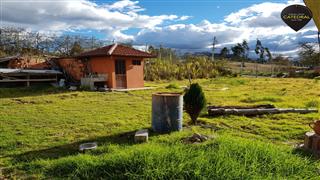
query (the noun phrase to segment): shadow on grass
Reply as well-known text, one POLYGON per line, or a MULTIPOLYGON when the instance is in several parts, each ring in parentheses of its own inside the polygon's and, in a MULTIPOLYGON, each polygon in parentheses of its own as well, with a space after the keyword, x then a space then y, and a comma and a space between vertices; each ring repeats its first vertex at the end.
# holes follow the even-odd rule
POLYGON ((38 96, 46 95, 51 94, 58 94, 66 92, 69 92, 66 90, 61 88, 57 88, 49 85, 39 85, 35 86, 29 87, 24 87, 6 88, 1 88, 0 86, 0 99, 3 98, 17 98, 21 97, 38 96))
POLYGON ((312 161, 314 161, 314 162, 319 160, 320 158, 320 154, 318 153, 314 153, 309 150, 307 150, 303 148, 302 148, 298 147, 300 148, 295 148, 292 152, 293 154, 302 158, 306 158, 312 161))
MULTIPOLYGON (((302 143, 298 144, 297 144, 295 148, 292 150, 292 154, 293 154, 302 158, 306 158, 312 161, 319 161, 320 157, 320 151, 316 152, 314 152, 310 149, 308 149, 302 146, 304 144, 302 143)), ((297 134, 295 138, 299 140, 301 142, 303 142, 304 133, 300 133, 302 134, 297 134)))
MULTIPOLYGON (((11 156, 14 162, 28 162, 37 159, 55 159, 67 156, 74 155, 81 153, 79 150, 79 145, 83 143, 92 142, 97 142, 98 146, 107 143, 121 145, 131 145, 135 144, 134 141, 134 136, 136 131, 139 131, 137 130, 133 130, 135 131, 131 131, 117 134, 109 136, 106 136, 89 139, 83 140, 69 144, 67 144, 50 148, 46 149, 31 151, 17 155, 11 156)), ((149 130, 149 137, 160 135, 161 134, 154 133, 149 130)))

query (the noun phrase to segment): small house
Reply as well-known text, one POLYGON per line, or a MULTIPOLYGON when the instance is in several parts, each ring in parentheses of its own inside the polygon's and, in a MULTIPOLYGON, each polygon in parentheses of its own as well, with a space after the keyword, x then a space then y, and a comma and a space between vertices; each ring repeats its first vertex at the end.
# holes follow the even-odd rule
POLYGON ((118 89, 140 88, 144 87, 144 58, 151 58, 155 57, 152 54, 135 49, 134 48, 118 44, 113 44, 107 46, 84 52, 75 57, 69 58, 59 58, 56 63, 63 69, 65 74, 72 79, 79 82, 84 78, 92 78, 105 77, 104 83, 99 82, 99 86, 105 84, 109 88, 118 89))

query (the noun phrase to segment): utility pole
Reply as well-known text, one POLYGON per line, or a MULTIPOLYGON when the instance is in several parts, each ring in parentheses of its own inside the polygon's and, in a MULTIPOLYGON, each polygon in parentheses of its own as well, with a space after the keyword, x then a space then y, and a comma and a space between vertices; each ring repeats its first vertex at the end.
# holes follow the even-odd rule
POLYGON ((258 76, 258 64, 256 60, 255 67, 255 73, 257 79, 258 76))
POLYGON ((0 29, 0 50, 4 50, 3 49, 2 46, 3 48, 2 39, 2 26, 0 29))
POLYGON ((16 47, 17 53, 21 53, 20 50, 21 46, 20 48, 20 31, 18 31, 20 30, 16 31, 16 47))
POLYGON ((318 39, 319 51, 318 55, 319 61, 320 63, 320 31, 318 31, 318 39))
POLYGON ((162 45, 160 43, 159 50, 159 57, 160 61, 162 58, 162 54, 161 53, 162 49, 162 45))
POLYGON ((91 49, 95 48, 94 47, 94 36, 92 34, 91 41, 91 49))
POLYGON ((217 44, 217 41, 216 36, 214 36, 212 44, 212 57, 211 58, 214 63, 215 58, 214 60, 215 45, 217 44))

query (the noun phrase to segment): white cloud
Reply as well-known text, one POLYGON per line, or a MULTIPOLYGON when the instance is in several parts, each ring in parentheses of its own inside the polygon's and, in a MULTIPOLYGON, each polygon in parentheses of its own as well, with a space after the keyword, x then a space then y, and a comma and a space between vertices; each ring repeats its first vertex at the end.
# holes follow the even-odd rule
POLYGON ((316 29, 314 23, 310 22, 306 27, 297 33, 286 25, 281 19, 281 11, 290 4, 303 3, 299 0, 295 1, 289 1, 286 3, 275 3, 267 2, 259 4, 255 4, 251 6, 232 13, 226 16, 222 23, 212 23, 206 20, 203 21, 198 24, 182 24, 170 25, 160 28, 141 31, 135 38, 136 42, 146 42, 151 44, 169 46, 174 48, 203 50, 209 47, 212 42, 212 37, 216 36, 218 40, 218 47, 229 46, 229 47, 243 40, 248 40, 252 50, 255 45, 256 39, 260 39, 264 45, 277 53, 282 52, 289 55, 296 52, 300 42, 312 42, 316 41, 316 38, 312 38, 316 33, 316 29))
POLYGON ((204 21, 196 25, 192 24, 179 24, 167 26, 162 28, 158 28, 153 30, 146 30, 142 31, 138 34, 136 38, 136 42, 141 43, 145 42, 149 44, 153 44, 157 45, 161 44, 175 48, 184 49, 189 49, 200 50, 209 46, 211 42, 209 41, 215 36, 219 37, 219 41, 224 42, 229 42, 236 38, 237 38, 239 32, 236 28, 228 27, 222 24, 212 24, 208 21, 204 21))
POLYGON ((132 35, 128 35, 123 33, 119 30, 112 32, 113 36, 113 38, 120 42, 128 41, 132 41, 134 40, 134 36, 132 35))
POLYGON ((140 3, 139 2, 139 1, 122 0, 121 0, 119 1, 118 1, 110 5, 108 5, 104 6, 108 9, 113 10, 123 11, 124 9, 128 9, 135 12, 144 11, 144 8, 142 8, 136 4, 140 3))
POLYGON ((103 32, 107 34, 107 38, 119 41, 132 41, 138 44, 145 44, 162 45, 180 49, 199 50, 204 50, 210 46, 213 36, 218 38, 218 47, 229 46, 242 41, 244 39, 249 40, 249 43, 253 49, 256 39, 260 39, 264 45, 277 52, 292 53, 297 49, 299 42, 308 41, 315 41, 316 28, 313 22, 310 22, 304 29, 297 33, 285 25, 280 18, 280 14, 283 9, 290 4, 298 4, 303 3, 302 0, 291 0, 281 3, 266 2, 252 5, 246 8, 241 9, 226 16, 221 23, 213 23, 207 20, 192 24, 181 23, 193 17, 188 15, 180 16, 172 14, 165 14, 154 16, 143 14, 145 9, 139 5, 139 1, 125 0, 120 0, 110 4, 97 4, 88 0, 46 1, 24 0, 26 1, 2 1, 2 15, 3 25, 14 25, 34 30, 39 30, 49 32, 58 32, 84 30, 94 30, 103 32), (124 33, 133 28, 139 31, 137 34, 132 34, 124 33))
POLYGON ((225 18, 225 22, 227 22, 233 25, 240 25, 245 22, 247 22, 253 20, 257 18, 265 18, 272 17, 286 7, 286 4, 277 3, 265 2, 266 3, 256 4, 251 6, 247 8, 242 9, 237 12, 232 13, 225 18))
POLYGON ((179 19, 180 21, 184 21, 189 19, 193 17, 191 16, 181 16, 179 19))
POLYGON ((120 40, 124 40, 124 38, 132 39, 132 36, 122 34, 122 31, 132 28, 151 29, 156 27, 167 21, 173 21, 181 19, 187 19, 187 16, 179 17, 175 15, 164 15, 154 16, 144 15, 139 12, 144 9, 137 5, 139 1, 121 0, 111 4, 99 5, 95 3, 85 0, 50 1, 2 1, 2 25, 11 25, 28 28, 35 30, 48 31, 65 31, 89 29, 101 31, 109 35, 109 38, 115 38, 120 37, 120 40))

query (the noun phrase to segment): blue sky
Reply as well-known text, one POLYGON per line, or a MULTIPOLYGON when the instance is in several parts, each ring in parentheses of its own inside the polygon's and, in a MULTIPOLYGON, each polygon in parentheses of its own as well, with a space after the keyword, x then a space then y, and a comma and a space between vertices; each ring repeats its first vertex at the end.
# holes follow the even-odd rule
POLYGON ((213 36, 216 36, 219 42, 217 51, 224 46, 229 47, 245 39, 249 42, 249 45, 253 48, 257 38, 275 54, 283 54, 289 56, 296 56, 300 42, 316 42, 316 29, 312 21, 302 30, 297 33, 285 25, 280 18, 281 11, 287 6, 293 4, 303 4, 302 0, 270 0, 266 1, 260 0, 139 0, 112 0, 114 1, 66 0, 47 1, 39 0, 1 0, 1 24, 4 26, 14 26, 23 27, 29 30, 38 31, 45 33, 68 33, 95 36, 101 39, 114 40, 118 42, 133 42, 136 46, 148 44, 157 46, 161 45, 184 51, 205 51, 209 50, 213 36))
MULTIPOLYGON (((181 16, 184 15, 189 15, 193 17, 186 22, 194 23, 198 23, 204 19, 214 22, 222 22, 224 17, 225 16, 240 9, 248 7, 251 5, 259 3, 265 2, 267 1, 260 0, 202 0, 161 0, 141 0, 140 3, 142 6, 146 8, 146 13, 153 15, 162 14, 176 14, 181 16)), ((280 1, 268 1, 271 2, 282 2, 280 1)))

